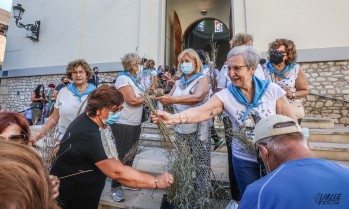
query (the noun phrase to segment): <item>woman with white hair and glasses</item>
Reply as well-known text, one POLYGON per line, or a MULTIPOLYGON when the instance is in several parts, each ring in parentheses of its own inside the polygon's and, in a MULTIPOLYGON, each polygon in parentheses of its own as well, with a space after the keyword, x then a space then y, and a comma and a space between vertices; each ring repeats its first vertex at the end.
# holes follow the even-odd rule
MULTIPOLYGON (((269 81, 261 80, 253 75, 259 62, 259 56, 256 50, 250 46, 240 46, 232 48, 227 56, 228 66, 228 75, 232 82, 230 86, 211 97, 209 101, 200 106, 191 108, 176 114, 172 114, 162 111, 157 111, 158 115, 165 124, 177 124, 181 123, 186 124, 196 123, 207 120, 216 116, 224 110, 228 115, 232 123, 233 128, 232 141, 232 154, 234 169, 242 195, 247 185, 261 178, 260 170, 260 166, 253 151, 248 149, 246 145, 238 138, 242 135, 250 140, 253 140, 253 131, 256 123, 262 118, 275 114, 279 114, 288 116, 296 120, 291 110, 284 91, 276 84, 269 81)), ((153 123, 158 122, 159 118, 152 114, 153 123)))

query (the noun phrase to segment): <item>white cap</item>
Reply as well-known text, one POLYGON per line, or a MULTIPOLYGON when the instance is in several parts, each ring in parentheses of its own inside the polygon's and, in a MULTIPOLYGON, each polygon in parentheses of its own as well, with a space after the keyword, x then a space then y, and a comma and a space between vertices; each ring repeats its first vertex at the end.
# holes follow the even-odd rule
POLYGON ((262 119, 256 124, 254 132, 254 137, 253 142, 255 143, 260 140, 268 137, 286 134, 291 133, 302 133, 302 130, 298 123, 296 122, 292 119, 286 116, 280 115, 272 115, 262 119), (290 122, 294 124, 294 125, 289 126, 280 128, 273 127, 277 124, 281 123, 285 123, 286 122, 290 122))

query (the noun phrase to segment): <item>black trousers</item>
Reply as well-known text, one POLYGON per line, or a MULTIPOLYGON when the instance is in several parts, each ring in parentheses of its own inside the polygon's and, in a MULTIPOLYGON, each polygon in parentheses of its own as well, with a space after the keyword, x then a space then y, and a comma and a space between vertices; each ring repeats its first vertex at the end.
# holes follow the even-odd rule
MULTIPOLYGON (((138 148, 134 146, 138 143, 140 137, 141 129, 141 124, 136 126, 129 125, 123 124, 112 124, 111 127, 112 133, 114 137, 115 141, 115 143, 119 160, 121 160, 122 161, 126 154, 132 149, 136 149, 138 148)), ((132 166, 135 156, 131 156, 128 161, 124 162, 125 165, 132 166)), ((113 179, 111 187, 114 188, 121 186, 121 183, 113 179)))
POLYGON ((236 201, 240 201, 241 197, 241 194, 236 177, 233 166, 232 155, 232 124, 228 116, 224 116, 226 117, 223 117, 223 122, 225 131, 225 135, 226 143, 228 150, 227 149, 228 155, 228 161, 229 177, 230 187, 232 198, 232 199, 236 201))

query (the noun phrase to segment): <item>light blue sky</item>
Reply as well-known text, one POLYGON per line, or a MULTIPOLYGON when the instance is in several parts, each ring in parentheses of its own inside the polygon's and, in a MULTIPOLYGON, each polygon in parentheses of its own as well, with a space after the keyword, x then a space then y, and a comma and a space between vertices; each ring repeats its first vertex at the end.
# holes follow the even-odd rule
POLYGON ((12 2, 12 0, 0 0, 0 8, 4 9, 10 12, 11 12, 12 2))

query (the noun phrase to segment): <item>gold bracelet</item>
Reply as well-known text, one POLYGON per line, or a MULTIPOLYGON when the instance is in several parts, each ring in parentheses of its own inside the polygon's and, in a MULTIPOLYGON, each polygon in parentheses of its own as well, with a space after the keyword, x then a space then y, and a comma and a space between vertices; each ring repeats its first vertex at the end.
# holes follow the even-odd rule
POLYGON ((189 122, 188 121, 188 117, 186 113, 184 111, 185 116, 186 114, 186 119, 185 123, 189 122))
POLYGON ((181 113, 179 113, 180 119, 179 125, 180 124, 182 124, 182 117, 181 113))
POLYGON ((156 188, 154 189, 158 189, 157 183, 158 181, 157 177, 155 177, 155 182, 156 188))

